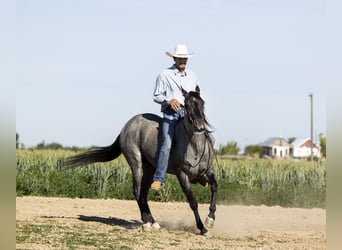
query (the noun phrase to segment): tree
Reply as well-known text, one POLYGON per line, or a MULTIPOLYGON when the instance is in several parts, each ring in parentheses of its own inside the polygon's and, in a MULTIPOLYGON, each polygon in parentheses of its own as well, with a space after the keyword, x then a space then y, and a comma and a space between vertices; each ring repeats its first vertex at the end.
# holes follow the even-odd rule
POLYGON ((224 146, 220 145, 218 150, 218 154, 223 155, 237 155, 239 153, 240 149, 237 145, 237 142, 233 141, 229 141, 231 142, 228 142, 226 146, 224 146))
POLYGON ((42 141, 42 142, 36 145, 36 149, 44 149, 45 147, 45 141, 42 141))
POLYGON ((60 143, 52 142, 54 143, 50 143, 45 146, 46 149, 53 149, 51 150, 63 149, 63 147, 60 143))
POLYGON ((324 133, 320 133, 319 136, 321 151, 324 157, 326 157, 326 137, 322 134, 324 133))
POLYGON ((16 131, 16 148, 19 148, 19 135, 16 131))
POLYGON ((291 144, 292 144, 292 141, 293 143, 296 139, 296 137, 291 137, 289 138, 288 139, 288 143, 291 144))
POLYGON ((45 141, 40 142, 42 143, 37 144, 36 149, 50 149, 54 150, 61 149, 64 147, 60 144, 55 142, 47 144, 46 145, 45 141))
POLYGON ((261 146, 259 145, 249 145, 245 147, 244 154, 250 156, 254 156, 258 155, 260 157, 262 153, 263 150, 261 146))

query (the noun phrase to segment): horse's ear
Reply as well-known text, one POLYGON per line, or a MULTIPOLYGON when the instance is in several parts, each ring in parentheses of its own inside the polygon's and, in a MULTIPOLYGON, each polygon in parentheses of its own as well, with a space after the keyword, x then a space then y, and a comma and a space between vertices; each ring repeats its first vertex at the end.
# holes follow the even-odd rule
POLYGON ((182 88, 182 93, 185 98, 188 94, 188 92, 182 88))
POLYGON ((198 85, 197 84, 195 90, 200 96, 200 89, 198 85))

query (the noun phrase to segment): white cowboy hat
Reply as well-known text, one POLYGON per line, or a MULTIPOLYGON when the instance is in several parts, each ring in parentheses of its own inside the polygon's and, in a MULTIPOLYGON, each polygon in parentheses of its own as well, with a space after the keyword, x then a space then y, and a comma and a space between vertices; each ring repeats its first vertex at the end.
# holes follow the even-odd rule
POLYGON ((192 57, 193 53, 188 53, 186 45, 177 45, 174 50, 174 53, 168 52, 166 52, 166 56, 167 55, 171 57, 183 58, 187 58, 192 57))

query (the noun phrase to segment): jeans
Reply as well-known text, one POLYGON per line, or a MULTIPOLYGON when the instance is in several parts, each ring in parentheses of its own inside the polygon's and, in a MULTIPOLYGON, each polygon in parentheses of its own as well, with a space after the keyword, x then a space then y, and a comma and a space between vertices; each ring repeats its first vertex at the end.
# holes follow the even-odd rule
POLYGON ((157 166, 156 170, 154 174, 154 181, 160 181, 162 184, 164 181, 164 177, 167 170, 169 157, 172 145, 172 142, 178 121, 184 117, 184 110, 182 109, 175 111, 169 108, 164 111, 161 131, 162 137, 161 145, 157 161, 157 166))

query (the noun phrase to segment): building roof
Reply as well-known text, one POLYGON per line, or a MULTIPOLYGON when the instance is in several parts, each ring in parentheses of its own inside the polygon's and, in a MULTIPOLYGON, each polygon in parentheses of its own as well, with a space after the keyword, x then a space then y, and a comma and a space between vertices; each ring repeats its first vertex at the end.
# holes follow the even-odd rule
MULTIPOLYGON (((311 139, 309 138, 298 138, 300 139, 296 139, 291 143, 293 144, 291 144, 293 148, 297 148, 305 146, 306 143, 309 142, 311 143, 311 139)), ((320 148, 320 145, 318 145, 315 143, 313 143, 314 147, 320 148)))
POLYGON ((268 139, 264 142, 260 144, 260 146, 264 147, 279 146, 283 146, 288 147, 292 146, 287 142, 287 140, 281 137, 272 137, 268 139))

